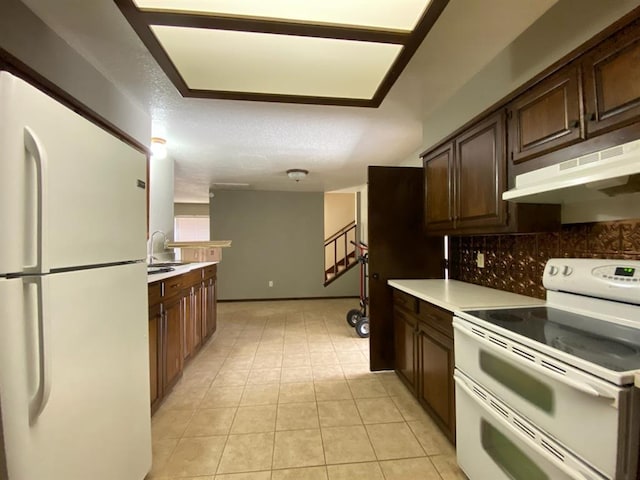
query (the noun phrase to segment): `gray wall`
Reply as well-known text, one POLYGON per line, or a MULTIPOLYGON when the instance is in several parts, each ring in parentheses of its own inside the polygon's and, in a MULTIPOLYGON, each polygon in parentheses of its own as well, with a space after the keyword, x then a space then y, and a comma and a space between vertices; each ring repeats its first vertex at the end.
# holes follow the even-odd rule
POLYGON ((358 295, 358 269, 354 268, 327 288, 323 287, 324 193, 310 193, 257 191, 216 191, 210 202, 211 238, 219 240, 232 240, 232 247, 224 249, 218 272, 219 300, 287 298, 304 298, 358 295), (268 287, 268 280, 274 281, 274 287, 268 287))
POLYGON ((144 145, 148 145, 151 135, 151 122, 148 113, 132 101, 77 52, 73 49, 19 0, 0 0, 0 47, 21 61, 111 123, 144 145))

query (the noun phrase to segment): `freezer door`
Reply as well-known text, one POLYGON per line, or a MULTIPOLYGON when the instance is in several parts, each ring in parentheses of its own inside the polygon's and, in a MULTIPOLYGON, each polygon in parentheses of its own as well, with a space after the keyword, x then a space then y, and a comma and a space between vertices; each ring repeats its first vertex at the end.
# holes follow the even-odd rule
POLYGON ((41 272, 51 269, 112 263, 146 258, 146 156, 23 81, 5 72, 0 72, 0 223, 3 227, 3 234, 0 238, 0 274, 26 271, 41 272))
POLYGON ((3 334, 0 338, 0 386, 7 467, 10 480, 46 479, 51 480, 89 479, 96 480, 142 480, 151 468, 151 456, 147 311, 146 306, 146 270, 143 263, 49 275, 40 280, 31 278, 0 281, 0 303, 3 334), (39 319, 40 302, 44 315, 39 319))

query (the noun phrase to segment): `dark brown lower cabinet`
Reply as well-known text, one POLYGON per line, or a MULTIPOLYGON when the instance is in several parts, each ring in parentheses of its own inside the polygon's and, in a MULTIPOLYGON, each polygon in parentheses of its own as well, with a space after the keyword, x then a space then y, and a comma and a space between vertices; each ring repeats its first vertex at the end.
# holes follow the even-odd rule
POLYGON ((161 334, 162 330, 163 315, 161 306, 159 304, 149 307, 149 351, 150 373, 150 398, 152 412, 157 408, 160 397, 162 386, 161 348, 162 340, 161 334))
POLYGON ((182 374, 184 358, 184 316, 186 300, 185 297, 178 296, 164 303, 164 332, 163 339, 164 367, 163 386, 165 391, 173 386, 182 374))
POLYGON ((418 324, 417 342, 418 346, 418 365, 419 379, 418 400, 433 417, 451 440, 455 442, 455 405, 453 373, 454 369, 454 346, 453 339, 442 334, 425 323, 421 321, 418 324))
POLYGON ((149 348, 150 370, 150 401, 152 414, 156 411, 162 400, 181 377, 185 364, 195 357, 201 347, 216 329, 216 265, 212 265, 161 281, 149 284, 149 348))
POLYGON ((455 394, 453 377, 454 369, 454 345, 452 325, 452 313, 394 289, 395 370, 398 376, 416 397, 425 410, 453 443, 455 443, 455 394))
POLYGON ((184 294, 186 301, 185 310, 184 355, 185 361, 193 357, 200 348, 202 340, 202 322, 204 305, 203 304, 202 270, 196 270, 185 275, 185 280, 186 290, 184 294))
POLYGON ((193 289, 191 286, 184 294, 184 309, 185 307, 183 326, 184 330, 182 338, 183 338, 183 356, 185 362, 189 360, 194 350, 194 334, 195 314, 193 302, 193 289))
POLYGON ((217 265, 213 265, 213 266, 205 268, 204 272, 203 291, 203 305, 202 334, 205 339, 207 339, 215 332, 217 325, 217 308, 216 310, 217 300, 216 286, 217 276, 217 265))
POLYGON ((411 315, 407 313, 401 308, 395 307, 394 312, 395 353, 395 369, 398 375, 402 378, 409 389, 415 393, 417 380, 416 375, 416 341, 417 319, 411 315))
POLYGON ((192 299, 193 311, 193 347, 194 351, 198 350, 202 345, 203 333, 203 318, 205 314, 204 301, 204 288, 202 282, 200 280, 193 288, 193 295, 192 299))

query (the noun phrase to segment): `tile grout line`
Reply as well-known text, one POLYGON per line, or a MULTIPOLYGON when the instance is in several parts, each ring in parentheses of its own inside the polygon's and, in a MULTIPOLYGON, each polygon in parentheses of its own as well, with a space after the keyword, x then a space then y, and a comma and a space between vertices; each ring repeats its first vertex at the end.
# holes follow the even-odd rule
MULTIPOLYGON (((265 354, 266 355, 274 353, 271 349, 278 337, 283 338, 287 338, 287 326, 284 327, 284 332, 278 332, 279 328, 276 324, 273 329, 276 333, 273 335, 269 328, 268 322, 273 321, 274 315, 272 314, 269 319, 258 319, 255 323, 261 324, 260 337, 256 340, 255 335, 256 328, 251 319, 243 322, 243 328, 239 334, 234 331, 229 333, 230 339, 234 336, 232 345, 236 349, 230 348, 226 353, 224 358, 225 362, 230 357, 236 356, 244 343, 254 346, 253 352, 253 362, 257 355, 265 354), (248 331, 252 332, 251 338, 244 342, 242 334, 248 331)), ((350 373, 345 373, 345 366, 349 366, 349 362, 341 363, 339 357, 336 365, 340 367, 341 378, 327 378, 325 379, 312 377, 310 381, 286 382, 289 384, 294 383, 304 383, 313 386, 313 400, 308 402, 314 404, 320 432, 322 432, 322 427, 320 421, 316 385, 326 381, 339 381, 345 383, 351 395, 351 399, 356 407, 361 423, 365 429, 366 434, 374 455, 376 463, 380 466, 380 462, 373 446, 370 436, 362 417, 361 411, 358 407, 353 394, 353 390, 350 381, 358 377, 356 372, 350 373)), ((342 346, 336 339, 338 338, 337 329, 332 328, 326 315, 322 316, 324 328, 324 339, 319 341, 331 344, 331 350, 317 350, 316 353, 321 357, 323 352, 331 352, 337 356, 338 351, 336 346, 342 346)), ((282 387, 284 385, 281 374, 278 384, 278 392, 276 403, 276 412, 274 432, 274 445, 271 462, 272 468, 269 476, 273 478, 273 471, 278 469, 274 469, 273 464, 275 452, 275 437, 277 426, 279 405, 286 405, 280 402, 282 387)), ((385 397, 370 397, 366 396, 361 398, 389 398, 401 414, 404 424, 408 426, 407 416, 403 414, 395 400, 389 393, 383 382, 381 382, 386 393, 385 397)), ((305 342, 299 342, 295 341, 290 343, 305 343, 307 354, 311 354, 311 346, 310 339, 311 335, 316 335, 318 331, 314 328, 313 330, 307 329, 305 335, 305 342)), ((339 350, 345 352, 343 358, 349 356, 347 352, 357 352, 363 355, 366 361, 367 357, 362 348, 355 349, 347 347, 339 350)), ((243 383, 241 398, 244 396, 250 386, 248 379, 243 383)), ((430 465, 434 468, 439 478, 442 478, 431 458, 427 454, 426 458, 430 458, 430 465)), ((328 475, 326 453, 323 445, 324 467, 328 475)), ((243 405, 239 404, 236 408, 232 422, 235 421, 238 409, 243 405)), ((216 372, 216 377, 213 377, 207 391, 210 391, 213 383, 219 372, 216 372)), ((286 344, 283 339, 281 352, 284 358, 284 345, 286 344)), ((366 463, 368 462, 347 462, 351 464, 366 463)), ((416 441, 416 435, 412 429, 412 435, 416 441)), ((224 449, 231 433, 228 433, 224 449)), ((380 423, 400 423, 398 422, 377 422, 380 423)), ((286 431, 299 430, 297 427, 286 431)), ((408 458, 425 458, 424 456, 408 458)), ((422 444, 418 441, 418 442, 424 452, 422 444)), ((295 403, 299 403, 300 399, 297 399, 295 403)), ((255 384, 258 385, 271 385, 269 384, 255 384)), ((201 409, 199 405, 196 411, 201 409)), ((252 364, 250 370, 255 366, 252 364)), ((383 478, 386 477, 382 471, 383 478)), ((336 320, 335 325, 339 324, 336 320)))
POLYGON ((353 402, 355 406, 363 428, 370 445, 375 458, 376 463, 384 479, 386 479, 384 472, 380 464, 380 461, 377 454, 369 433, 364 422, 363 418, 355 398, 353 390, 351 389, 351 385, 347 378, 347 384, 353 398, 353 402))
MULTIPOLYGON (((246 389, 246 383, 244 384, 242 394, 241 394, 232 419, 230 423, 229 428, 222 451, 220 457, 216 466, 215 472, 213 475, 214 479, 217 474, 223 459, 223 457, 231 435, 231 431, 236 418, 242 397, 246 389)), ((232 347, 238 342, 238 337, 234 343, 232 347)), ((225 359, 229 358, 230 352, 225 359)))

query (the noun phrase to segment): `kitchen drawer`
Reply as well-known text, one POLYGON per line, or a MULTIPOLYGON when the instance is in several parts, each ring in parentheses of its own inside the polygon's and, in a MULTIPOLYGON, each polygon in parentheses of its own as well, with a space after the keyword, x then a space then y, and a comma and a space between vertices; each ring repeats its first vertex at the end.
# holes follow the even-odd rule
POLYGON ((393 300, 394 306, 402 308, 412 313, 417 313, 418 309, 418 299, 408 294, 398 290, 394 288, 393 295, 393 300))
POLYGON ((432 327, 451 338, 453 338, 453 330, 452 323, 453 317, 452 313, 429 303, 423 301, 419 301, 418 318, 432 327))
POLYGON ((160 281, 148 285, 148 302, 149 308, 160 303, 162 299, 162 282, 160 281))
POLYGON ((197 269, 186 273, 183 275, 184 279, 183 283, 185 287, 189 287, 193 285, 199 284, 202 280, 203 269, 197 269))
POLYGON ((217 265, 209 265, 211 266, 204 267, 204 279, 206 280, 212 277, 216 277, 217 269, 217 265))
POLYGON ((164 287, 163 296, 166 298, 172 297, 180 293, 182 289, 186 287, 185 279, 185 275, 177 275, 177 276, 169 278, 164 281, 164 287))

